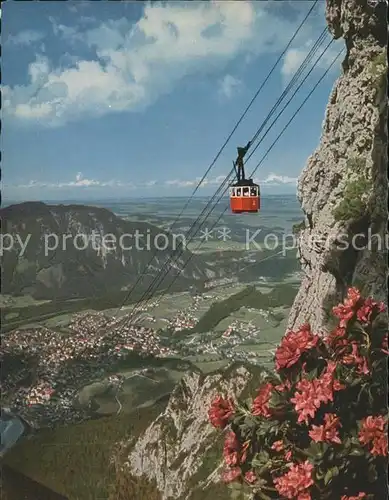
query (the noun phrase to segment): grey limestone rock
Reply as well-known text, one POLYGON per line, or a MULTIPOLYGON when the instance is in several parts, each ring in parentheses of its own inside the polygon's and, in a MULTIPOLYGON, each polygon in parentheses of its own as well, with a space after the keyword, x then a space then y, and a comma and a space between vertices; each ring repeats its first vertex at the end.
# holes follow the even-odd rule
POLYGON ((375 8, 369 6, 366 0, 327 0, 326 16, 329 29, 335 38, 344 37, 346 48, 346 56, 342 64, 342 74, 335 84, 327 106, 320 144, 305 166, 298 183, 298 197, 305 215, 305 227, 299 234, 299 255, 304 277, 290 314, 288 327, 292 329, 308 321, 314 330, 325 334, 327 328, 326 309, 329 297, 341 299, 348 286, 357 285, 364 294, 370 295, 382 300, 387 300, 387 193, 388 189, 387 168, 387 68, 386 53, 387 31, 385 2, 375 8), (351 196, 353 204, 358 197, 359 213, 349 213, 344 204, 351 196))

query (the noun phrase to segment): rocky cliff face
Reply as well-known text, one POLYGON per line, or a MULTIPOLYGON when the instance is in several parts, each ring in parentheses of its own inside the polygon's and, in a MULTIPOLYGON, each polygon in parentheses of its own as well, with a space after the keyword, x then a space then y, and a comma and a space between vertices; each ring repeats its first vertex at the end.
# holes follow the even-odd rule
POLYGON ((207 491, 217 492, 227 499, 226 490, 223 496, 223 485, 216 487, 220 480, 219 474, 222 456, 221 450, 223 445, 221 435, 209 423, 207 413, 212 400, 219 394, 241 396, 251 394, 260 384, 266 372, 258 367, 248 369, 245 365, 233 364, 226 371, 205 376, 197 373, 191 373, 185 376, 177 386, 171 396, 165 411, 154 421, 130 449, 121 468, 121 474, 147 478, 161 493, 162 500, 175 499, 207 499, 207 491))
POLYGON ((173 261, 177 261, 169 270, 165 280, 160 283, 161 288, 169 286, 173 275, 179 274, 178 284, 182 280, 186 283, 225 275, 218 267, 217 262, 207 262, 199 256, 190 257, 190 252, 186 250, 180 255, 184 239, 179 235, 173 236, 148 223, 136 223, 121 219, 107 209, 81 205, 49 205, 39 202, 31 202, 10 206, 0 211, 4 241, 2 264, 2 293, 30 294, 36 298, 44 299, 89 297, 115 292, 137 280, 140 274, 145 273, 136 289, 146 288, 176 248, 173 261), (155 253, 152 263, 148 265, 155 253))
POLYGON ((387 39, 386 6, 384 1, 374 8, 368 5, 367 0, 327 0, 326 15, 329 29, 335 38, 344 37, 347 52, 343 64, 342 74, 334 86, 327 108, 320 145, 308 161, 299 179, 298 196, 305 214, 305 228, 300 232, 299 252, 304 277, 289 318, 289 327, 294 328, 308 321, 316 331, 325 332, 327 328, 328 310, 335 300, 340 299, 349 285, 358 286, 365 294, 372 295, 382 300, 387 301, 387 191, 388 187, 387 170, 387 64, 386 49, 387 39))

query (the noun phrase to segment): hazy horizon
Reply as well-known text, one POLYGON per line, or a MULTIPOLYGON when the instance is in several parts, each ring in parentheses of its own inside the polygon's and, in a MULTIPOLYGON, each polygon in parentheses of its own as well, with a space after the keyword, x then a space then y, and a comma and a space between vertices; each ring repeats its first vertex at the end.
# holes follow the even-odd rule
MULTIPOLYGON (((125 202, 138 202, 146 200, 188 200, 192 196, 167 196, 159 195, 161 196, 135 197, 122 197, 114 198, 110 197, 94 198, 81 198, 55 199, 27 199, 23 200, 7 199, 1 201, 1 208, 15 204, 30 203, 37 203, 41 202, 47 204, 52 204, 57 205, 73 203, 82 204, 86 204, 100 202, 112 202, 116 203, 125 202)), ((277 198, 282 197, 295 198, 297 202, 297 193, 268 193, 261 195, 261 198, 277 198)), ((213 195, 196 195, 191 199, 196 200, 206 200, 211 199, 213 195)), ((228 199, 228 195, 222 197, 222 199, 228 199)))

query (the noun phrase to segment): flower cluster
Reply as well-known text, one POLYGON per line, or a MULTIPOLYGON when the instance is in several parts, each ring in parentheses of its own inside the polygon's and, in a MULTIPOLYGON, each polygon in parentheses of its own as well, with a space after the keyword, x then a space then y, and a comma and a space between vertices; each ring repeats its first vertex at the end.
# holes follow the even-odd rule
MULTIPOLYGON (((247 450, 249 445, 249 441, 241 445, 234 432, 229 432, 226 437, 223 450, 224 460, 229 469, 224 472, 224 478, 225 482, 233 482, 237 477, 241 476, 242 472, 240 466, 246 462, 247 456, 247 450)), ((250 483, 255 481, 255 477, 254 472, 250 471, 246 473, 245 479, 250 483)))
POLYGON ((324 425, 317 426, 313 425, 311 430, 309 431, 309 435, 312 440, 316 442, 323 442, 341 444, 338 430, 341 425, 340 420, 336 415, 331 413, 324 414, 324 425))
POLYGON ((266 419, 271 417, 271 413, 269 405, 273 389, 274 389, 273 384, 267 383, 259 388, 258 393, 256 397, 253 402, 252 409, 252 415, 257 416, 263 415, 266 419))
POLYGON ((370 454, 378 456, 380 455, 385 456, 388 454, 388 446, 387 433, 385 429, 386 425, 386 420, 381 416, 369 416, 362 420, 361 431, 360 429, 359 438, 360 442, 364 445, 370 446, 370 454))
POLYGON ((256 498, 276 499, 315 500, 338 498, 345 500, 385 498, 385 473, 388 454, 386 388, 387 325, 382 313, 386 311, 384 304, 370 298, 364 299, 356 288, 350 288, 343 302, 332 309, 338 323, 326 337, 312 333, 310 326, 306 324, 296 331, 287 332, 275 353, 275 373, 260 380, 257 392, 252 399, 242 402, 219 396, 213 402, 208 416, 212 426, 227 431, 224 448, 224 481, 238 485, 256 498))
POLYGON ((296 390, 294 397, 290 400, 294 405, 295 410, 298 415, 298 422, 305 422, 307 425, 310 418, 314 418, 318 409, 324 404, 334 401, 334 393, 345 388, 346 387, 334 378, 334 372, 336 369, 336 364, 330 361, 329 360, 327 367, 321 377, 311 380, 303 378, 297 382, 295 386, 296 390))
POLYGON ((231 398, 225 399, 220 396, 218 396, 213 402, 209 411, 208 416, 211 423, 214 427, 222 429, 226 427, 234 412, 234 404, 231 398))
POLYGON ((307 460, 301 464, 291 465, 289 472, 275 479, 274 482, 278 492, 286 498, 290 499, 297 498, 300 500, 309 500, 311 497, 309 491, 309 489, 314 483, 312 475, 313 469, 313 465, 307 460))
POLYGON ((301 327, 298 332, 291 331, 286 333, 282 343, 277 349, 275 357, 276 369, 279 370, 284 368, 288 368, 297 363, 300 359, 302 354, 316 347, 319 341, 319 337, 311 332, 310 326, 307 324, 301 327))

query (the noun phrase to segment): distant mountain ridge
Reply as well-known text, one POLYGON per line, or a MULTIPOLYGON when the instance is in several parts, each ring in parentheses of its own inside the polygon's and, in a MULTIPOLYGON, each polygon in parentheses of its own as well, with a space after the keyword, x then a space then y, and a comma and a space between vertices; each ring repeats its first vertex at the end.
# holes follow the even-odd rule
POLYGON ((172 261, 174 263, 160 287, 166 287, 171 283, 173 275, 179 274, 178 280, 196 281, 222 276, 216 265, 205 261, 201 256, 193 255, 185 249, 180 257, 183 240, 151 224, 124 220, 104 208, 82 205, 48 205, 42 202, 26 202, 1 209, 2 235, 10 235, 3 246, 14 243, 3 250, 2 263, 2 294, 29 294, 38 299, 70 299, 97 296, 119 290, 124 286, 130 286, 147 269, 147 273, 139 284, 139 288, 147 286, 163 266, 167 259, 177 250, 172 261), (154 253, 156 253, 151 265, 146 268, 154 253), (88 243, 85 249, 76 249, 85 247, 84 237, 88 243), (116 245, 110 244, 113 237, 116 245), (27 243, 23 253, 23 243, 27 243))

